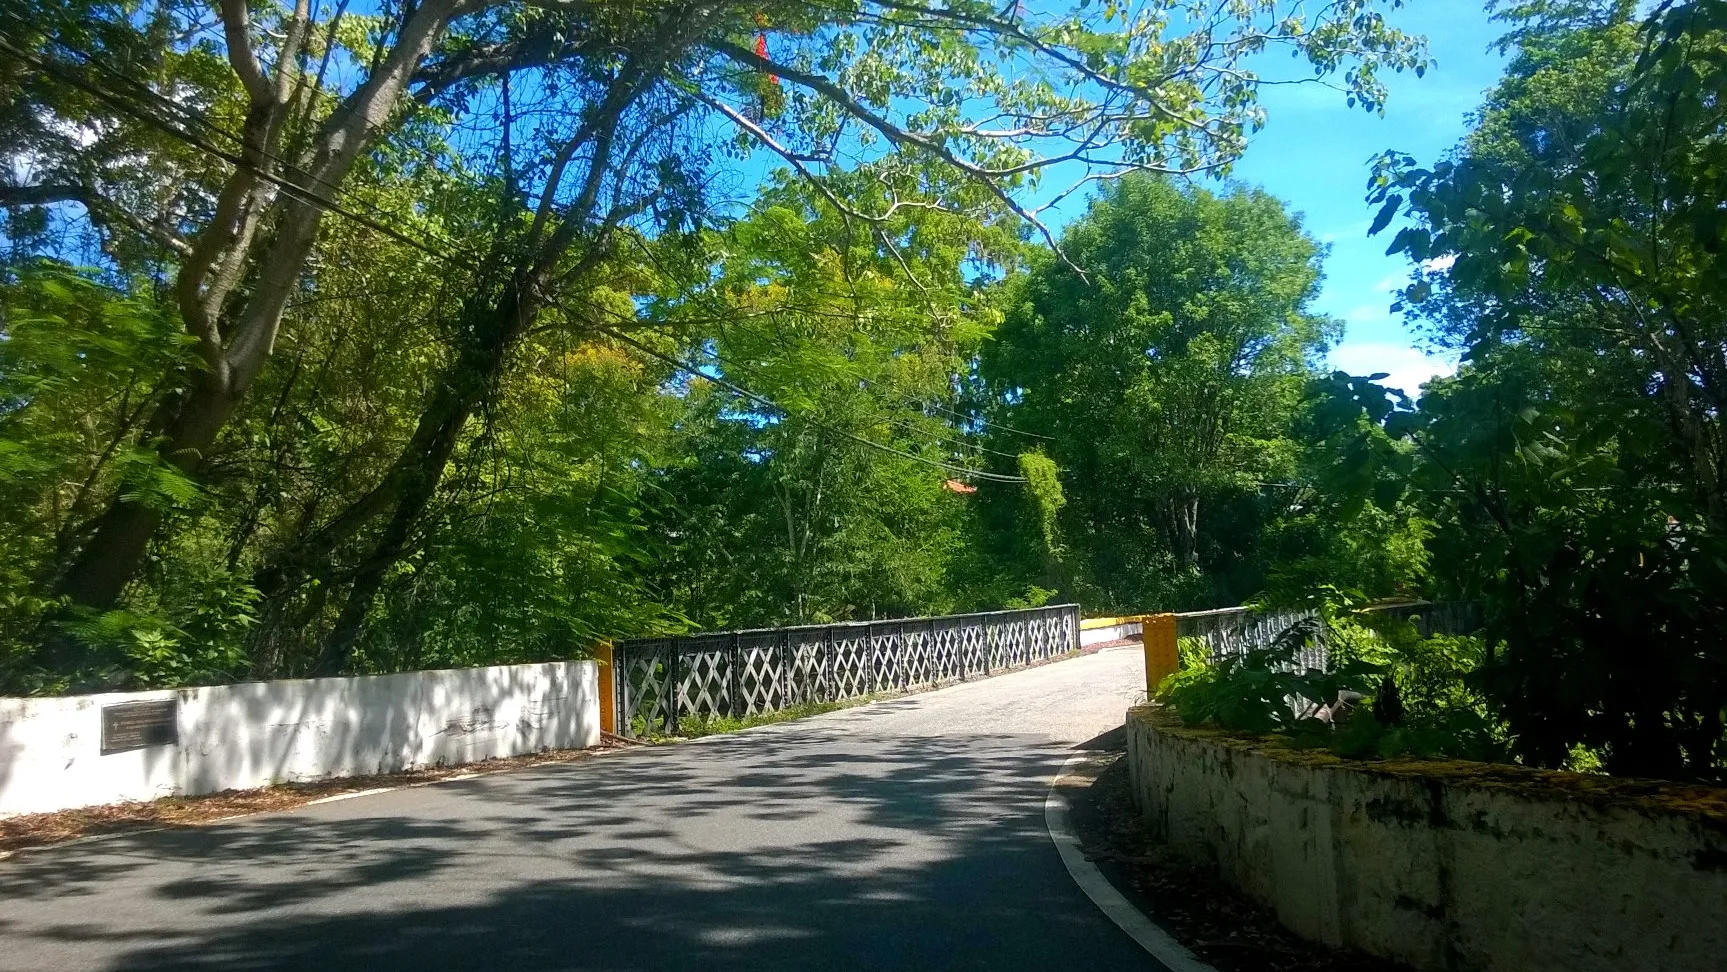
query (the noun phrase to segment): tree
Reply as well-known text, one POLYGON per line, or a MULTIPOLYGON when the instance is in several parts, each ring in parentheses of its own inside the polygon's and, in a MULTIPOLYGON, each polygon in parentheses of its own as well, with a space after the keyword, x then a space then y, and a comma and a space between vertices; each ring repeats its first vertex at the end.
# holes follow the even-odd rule
POLYGON ((1049 437, 1049 454, 1065 475, 1070 543, 1084 547, 1088 574, 1113 603, 1143 607, 1154 601, 1231 596, 1227 591, 1174 593, 1173 578, 1227 565, 1232 553, 1206 545, 1202 523, 1254 516, 1262 485, 1291 478, 1297 447, 1290 434, 1312 358, 1335 328, 1306 309, 1318 288, 1321 250, 1277 200, 1259 191, 1234 187, 1222 196, 1162 179, 1129 177, 1106 189, 1063 237, 1063 259, 1050 255, 1008 286, 1005 323, 983 358, 983 377, 1007 425, 1049 437))
POLYGON ((660 531, 677 537, 657 569, 662 584, 698 623, 715 627, 949 612, 963 598, 954 569, 968 539, 966 501, 949 486, 976 463, 976 446, 954 422, 952 381, 996 317, 967 268, 978 253, 1018 249, 1004 211, 993 226, 939 211, 908 208, 876 234, 857 225, 805 184, 787 181, 765 193, 753 214, 710 240, 720 257, 713 281, 676 301, 669 318, 690 328, 700 372, 689 377, 670 459, 657 473, 660 531))
POLYGON ((1387 397, 1362 380, 1335 380, 1340 422, 1352 424, 1362 408, 1384 426, 1365 447, 1438 525, 1431 543, 1438 579, 1487 605, 1491 651, 1477 678, 1513 731, 1515 752, 1538 765, 1563 765, 1577 746, 1592 750, 1614 774, 1720 780, 1726 755, 1727 661, 1717 634, 1727 621, 1721 408, 1727 366, 1720 247, 1727 169, 1720 142, 1727 10, 1714 3, 1665 3, 1640 23, 1634 3, 1518 5, 1514 60, 1455 155, 1425 170, 1405 156, 1387 156, 1372 191, 1383 226, 1403 206, 1414 218, 1391 244, 1427 269, 1404 296, 1444 341, 1468 350, 1458 377, 1430 385, 1415 408, 1387 397))
MULTIPOLYGON (((900 208, 1004 206, 1035 222, 1013 192, 1053 164, 1082 163, 1092 179, 1125 169, 1190 170, 1228 166, 1259 119, 1253 96, 1260 81, 1238 65, 1269 46, 1289 46, 1323 73, 1346 68, 1349 87, 1368 108, 1382 99, 1375 71, 1421 64, 1419 45, 1388 27, 1367 0, 1334 4, 1309 20, 1269 6, 1250 10, 1164 1, 1139 10, 1027 17, 977 5, 864 4, 842 10, 796 4, 747 11, 711 7, 436 3, 360 16, 346 11, 253 9, 241 0, 224 0, 215 11, 154 5, 69 9, 35 24, 5 21, 5 49, 41 75, 8 77, 8 120, 31 133, 44 179, 0 193, 9 209, 82 203, 113 253, 154 246, 151 258, 175 277, 176 310, 204 366, 164 376, 151 391, 159 406, 133 440, 194 481, 280 338, 288 302, 318 276, 312 259, 327 212, 361 224, 477 275, 451 338, 451 367, 396 460, 371 493, 296 541, 261 585, 269 599, 291 596, 339 556, 350 593, 325 643, 323 669, 342 667, 385 575, 408 549, 459 440, 522 339, 551 307, 581 305, 584 283, 624 237, 648 238, 693 216, 714 163, 713 122, 733 126, 742 141, 778 156, 853 220, 878 232, 900 208), (476 246, 443 247, 421 207, 385 208, 350 198, 366 186, 349 182, 362 158, 429 143, 473 120, 472 134, 431 148, 459 167, 500 173, 500 209, 476 246), (879 194, 871 205, 841 196, 847 161, 870 160, 879 194), (174 159, 197 178, 124 171, 142 157, 174 159), (988 53, 1040 69, 1009 74, 988 53), (63 133, 100 132, 94 151, 63 133), (1164 36, 1172 19, 1192 30, 1189 40, 1164 36), (767 56, 744 39, 765 32, 767 56)), ((164 512, 119 491, 87 526, 52 589, 87 610, 113 607, 140 564, 164 512)), ((580 312, 558 311, 566 326, 593 326, 580 312)))
MULTIPOLYGON (((143 229, 173 255, 176 309, 202 363, 195 371, 174 374, 143 434, 164 463, 183 473, 195 473, 217 435, 262 370, 323 221, 326 194, 338 187, 397 110, 398 103, 462 9, 454 0, 434 0, 378 21, 379 42, 355 62, 372 67, 346 91, 330 91, 321 84, 342 14, 337 14, 319 51, 311 12, 305 0, 270 24, 256 24, 244 0, 224 0, 220 8, 221 45, 236 89, 209 91, 243 119, 228 148, 181 128, 154 91, 116 93, 58 57, 33 54, 31 48, 71 44, 64 34, 126 34, 124 24, 141 19, 158 46, 177 28, 204 35, 213 25, 183 22, 170 10, 78 8, 68 20, 26 23, 7 16, 3 51, 89 100, 71 103, 42 95, 36 84, 21 83, 13 99, 48 109, 40 129, 114 129, 133 139, 139 124, 172 132, 231 166, 188 194, 167 195, 162 210, 138 212, 101 191, 109 173, 89 171, 85 148, 76 139, 45 159, 48 181, 13 189, 10 201, 28 205, 89 200, 92 212, 128 215, 107 225, 143 229)), ((161 516, 161 508, 115 495, 55 584, 58 592, 93 608, 110 607, 132 575, 161 516)), ((157 46, 142 53, 149 67, 171 60, 173 52, 157 46)), ((101 63, 106 53, 78 50, 85 63, 101 63)))

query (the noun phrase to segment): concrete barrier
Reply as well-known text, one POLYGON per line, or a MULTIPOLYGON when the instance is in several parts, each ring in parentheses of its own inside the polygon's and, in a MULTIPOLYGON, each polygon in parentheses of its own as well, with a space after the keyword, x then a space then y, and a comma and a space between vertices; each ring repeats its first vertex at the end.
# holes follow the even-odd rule
POLYGON ((1225 879, 1275 911, 1282 923, 1311 940, 1351 946, 1425 970, 1456 972, 1607 972, 1613 970, 1692 972, 1727 967, 1727 791, 1469 763, 1409 760, 1364 763, 1181 725, 1147 707, 1128 715, 1128 757, 1135 799, 1157 837, 1216 862, 1225 879))
POLYGON ((1141 636, 1142 624, 1139 616, 1092 618, 1082 620, 1080 626, 1080 641, 1082 648, 1097 644, 1111 643, 1137 639, 1141 636))
POLYGON ((395 675, 275 681, 157 691, 46 698, 0 698, 0 817, 175 795, 190 795, 339 776, 380 773, 598 744, 600 727, 596 663, 583 661, 404 673, 395 675))

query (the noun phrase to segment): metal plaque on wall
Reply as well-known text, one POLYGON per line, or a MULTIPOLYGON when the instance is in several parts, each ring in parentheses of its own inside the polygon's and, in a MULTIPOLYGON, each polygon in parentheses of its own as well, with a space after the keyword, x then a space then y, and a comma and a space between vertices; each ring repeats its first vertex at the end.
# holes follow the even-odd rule
POLYGON ((101 753, 105 755, 160 745, 178 744, 178 699, 125 703, 103 706, 102 713, 101 753))

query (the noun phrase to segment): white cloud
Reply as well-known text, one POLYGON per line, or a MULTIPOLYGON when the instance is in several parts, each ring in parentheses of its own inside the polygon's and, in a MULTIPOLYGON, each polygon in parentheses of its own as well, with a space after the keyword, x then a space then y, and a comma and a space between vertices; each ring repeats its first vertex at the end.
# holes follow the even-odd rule
POLYGON ((1436 376, 1451 375, 1456 369, 1456 362, 1447 358, 1428 354, 1414 347, 1387 342, 1345 341, 1328 354, 1328 364, 1334 369, 1361 376, 1383 372, 1389 375, 1379 383, 1388 387, 1400 389, 1411 395, 1417 395, 1421 384, 1436 376))
POLYGON ((1401 273, 1396 273, 1384 277, 1374 285, 1375 292, 1384 293, 1392 293, 1405 287, 1409 282, 1407 274, 1401 273))
POLYGON ((1422 268, 1428 272, 1447 271, 1455 264, 1457 258, 1455 254, 1448 254, 1423 261, 1422 268))
POLYGON ((1371 223, 1368 219, 1357 223, 1349 224, 1320 234, 1319 238, 1322 243, 1331 244, 1344 239, 1351 239, 1366 238, 1367 230, 1371 228, 1371 223))

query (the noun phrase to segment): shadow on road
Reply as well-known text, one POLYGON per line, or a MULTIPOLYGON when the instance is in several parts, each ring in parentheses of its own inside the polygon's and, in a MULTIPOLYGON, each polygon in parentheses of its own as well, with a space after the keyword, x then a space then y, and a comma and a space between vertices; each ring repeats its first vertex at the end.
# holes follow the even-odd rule
POLYGON ((614 970, 1033 969, 1134 969, 1152 963, 1074 890, 1044 833, 1041 808, 1045 787, 1066 753, 1041 737, 941 736, 859 740, 872 714, 842 722, 636 750, 595 761, 506 774, 195 829, 137 835, 26 854, 0 868, 0 901, 6 901, 0 968, 321 970, 402 969, 614 970))

